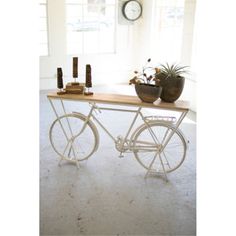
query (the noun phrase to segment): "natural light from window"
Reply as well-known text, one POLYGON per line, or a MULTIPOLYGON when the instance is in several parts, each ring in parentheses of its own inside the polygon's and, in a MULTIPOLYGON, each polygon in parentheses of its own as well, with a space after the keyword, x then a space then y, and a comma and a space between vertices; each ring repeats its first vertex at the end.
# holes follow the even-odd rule
POLYGON ((67 54, 80 54, 103 53, 115 53, 115 31, 116 7, 115 0, 66 0, 66 15, 67 37, 67 54))
POLYGON ((155 0, 154 19, 154 23, 152 35, 152 51, 158 61, 178 62, 181 60, 182 43, 184 16, 184 6, 185 0, 155 0))
POLYGON ((39 8, 40 20, 40 52, 40 56, 47 56, 48 54, 48 35, 47 18, 47 0, 39 0, 39 4, 40 10, 39 8))

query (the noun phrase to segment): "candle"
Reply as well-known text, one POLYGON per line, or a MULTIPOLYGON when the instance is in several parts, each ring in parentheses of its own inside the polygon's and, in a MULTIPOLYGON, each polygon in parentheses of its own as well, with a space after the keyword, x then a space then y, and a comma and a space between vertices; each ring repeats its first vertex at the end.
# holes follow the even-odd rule
POLYGON ((62 68, 57 68, 57 88, 62 89, 63 87, 63 75, 62 68))
POLYGON ((78 76, 78 57, 73 57, 73 78, 77 78, 78 76))
POLYGON ((91 67, 88 63, 86 66, 86 82, 85 86, 88 88, 92 87, 92 83, 91 72, 91 67))

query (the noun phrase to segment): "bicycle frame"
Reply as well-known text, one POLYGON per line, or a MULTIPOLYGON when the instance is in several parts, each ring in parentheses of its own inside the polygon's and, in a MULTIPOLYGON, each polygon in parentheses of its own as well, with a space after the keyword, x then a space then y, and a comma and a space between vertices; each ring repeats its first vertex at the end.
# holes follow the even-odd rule
MULTIPOLYGON (((148 121, 141 111, 142 107, 137 105, 137 109, 123 109, 115 108, 100 106, 100 107, 94 102, 89 102, 91 107, 87 116, 83 115, 85 119, 82 127, 80 132, 75 136, 71 133, 73 139, 80 135, 86 127, 91 120, 91 117, 117 145, 119 140, 120 141, 118 149, 116 145, 117 151, 120 151, 120 158, 124 152, 128 151, 134 152, 135 150, 132 144, 132 140, 137 131, 142 127, 146 126, 154 141, 154 146, 159 148, 155 155, 147 171, 146 176, 151 170, 153 164, 158 155, 162 165, 163 171, 165 175, 167 181, 167 176, 160 154, 165 148, 187 113, 183 111, 177 121, 173 127, 174 127, 168 135, 169 129, 167 129, 166 133, 163 140, 158 140, 150 125, 152 122, 148 121), (124 139, 123 137, 119 139, 115 138, 112 134, 102 123, 94 114, 95 113, 103 111, 114 111, 134 113, 134 117, 126 133, 124 139), (140 117, 144 123, 139 127, 131 134, 131 132, 136 122, 138 117, 140 117), (128 139, 130 135, 132 138, 128 139)), ((52 107, 58 120, 59 116, 55 108, 53 103, 49 97, 50 103, 52 107)), ((65 116, 67 113, 62 99, 60 100, 65 116)), ((74 153, 73 140, 71 146, 74 153)), ((65 132, 61 123, 60 125, 64 132, 65 132)), ((146 149, 145 151, 150 151, 151 150, 146 149)), ((81 114, 76 112, 72 112, 75 113, 81 114)), ((71 130, 69 122, 68 123, 71 130)))
POLYGON ((110 111, 114 111, 125 112, 134 113, 135 115, 129 127, 127 132, 124 137, 121 141, 121 152, 124 152, 125 150, 124 146, 127 142, 128 140, 128 147, 127 147, 131 152, 132 150, 130 146, 130 143, 128 139, 133 128, 136 122, 138 117, 140 116, 142 120, 146 123, 145 118, 141 112, 142 108, 140 106, 137 110, 131 109, 122 109, 106 107, 98 107, 96 103, 93 103, 90 111, 87 117, 87 123, 91 118, 92 117, 93 119, 116 144, 117 140, 111 133, 102 123, 99 119, 95 117, 93 113, 94 111, 98 111, 100 112, 103 110, 110 111))

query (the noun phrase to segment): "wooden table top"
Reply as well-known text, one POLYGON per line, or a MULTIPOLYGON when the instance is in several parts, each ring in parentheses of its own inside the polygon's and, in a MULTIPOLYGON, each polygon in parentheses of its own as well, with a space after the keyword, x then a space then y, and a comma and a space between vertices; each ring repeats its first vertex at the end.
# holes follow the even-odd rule
POLYGON ((159 99, 153 103, 149 103, 143 102, 136 96, 125 95, 119 94, 97 93, 93 93, 95 94, 88 96, 81 94, 67 94, 59 95, 55 92, 52 92, 47 95, 48 98, 53 99, 71 100, 76 101, 93 102, 107 104, 112 104, 119 105, 144 107, 151 108, 165 109, 169 110, 184 111, 188 111, 189 109, 189 103, 188 101, 178 100, 177 101, 173 103, 169 103, 163 102, 159 99))

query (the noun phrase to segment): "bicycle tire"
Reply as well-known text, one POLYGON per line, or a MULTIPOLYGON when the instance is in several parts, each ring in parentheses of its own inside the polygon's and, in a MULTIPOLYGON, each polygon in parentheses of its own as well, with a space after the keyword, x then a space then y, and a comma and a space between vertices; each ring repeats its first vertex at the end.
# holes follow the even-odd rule
POLYGON ((163 162, 166 173, 172 172, 181 166, 184 161, 186 156, 187 144, 183 135, 180 130, 169 124, 162 122, 150 122, 139 127, 132 137, 132 147, 135 157, 141 166, 146 169, 150 169, 150 165, 156 154, 159 155, 155 160, 151 169, 157 172, 164 172, 163 167, 161 162, 163 162), (161 148, 163 148, 164 140, 166 140, 162 138, 168 137, 167 133, 173 131, 173 135, 165 147, 161 152, 161 148), (150 128, 154 134, 155 134, 156 138, 153 137, 150 132, 150 128), (159 152, 161 153, 157 154, 158 150, 159 152), (154 154, 152 158, 151 154, 154 154), (162 144, 160 140, 162 140, 162 144))
POLYGON ((86 160, 97 150, 99 142, 99 137, 97 129, 91 121, 87 121, 87 123, 84 127, 85 122, 87 118, 86 116, 80 113, 70 113, 72 114, 67 114, 60 117, 55 120, 52 124, 50 128, 49 135, 51 144, 54 150, 61 158, 61 159, 74 162, 86 160))

